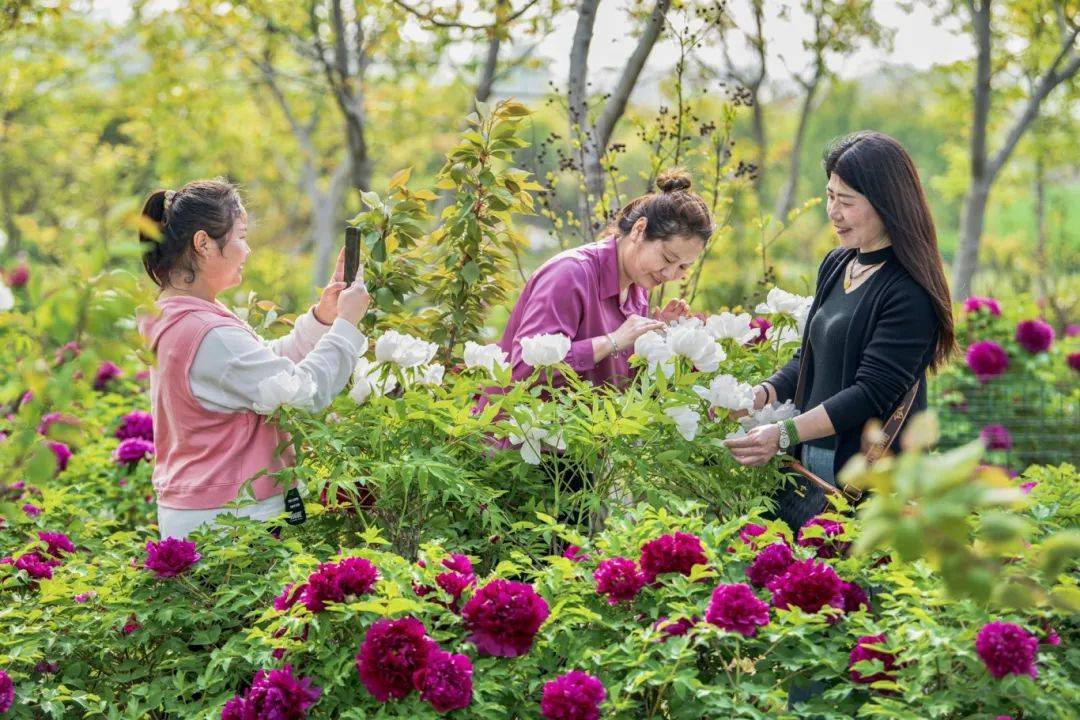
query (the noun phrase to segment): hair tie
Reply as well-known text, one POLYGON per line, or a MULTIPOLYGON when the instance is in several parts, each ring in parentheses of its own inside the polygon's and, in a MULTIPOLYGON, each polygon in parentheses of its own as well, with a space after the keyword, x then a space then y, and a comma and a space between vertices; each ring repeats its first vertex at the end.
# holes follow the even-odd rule
POLYGON ((163 211, 166 215, 170 212, 171 208, 176 192, 172 190, 166 190, 164 198, 164 206, 163 211))

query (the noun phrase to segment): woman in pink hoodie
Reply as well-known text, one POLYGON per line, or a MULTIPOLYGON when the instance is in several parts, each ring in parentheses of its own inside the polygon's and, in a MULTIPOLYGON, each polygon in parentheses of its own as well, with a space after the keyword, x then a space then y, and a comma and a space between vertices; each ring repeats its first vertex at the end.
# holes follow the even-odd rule
POLYGON ((269 422, 269 417, 282 403, 314 411, 324 409, 345 386, 359 356, 367 350, 367 340, 357 328, 371 301, 360 272, 350 288, 343 281, 343 256, 339 256, 336 271, 316 306, 299 317, 288 336, 269 342, 260 338, 252 328, 217 301, 217 294, 240 283, 244 263, 251 251, 247 242, 247 216, 235 187, 222 180, 192 182, 177 191, 157 191, 150 195, 143 208, 143 265, 161 291, 156 304, 160 314, 142 319, 141 328, 157 360, 150 377, 156 460, 153 475, 161 537, 182 537, 224 513, 265 520, 285 513, 285 491, 269 474, 293 464, 295 458, 286 435, 269 422), (255 502, 238 508, 235 503, 242 487, 251 480, 255 502))

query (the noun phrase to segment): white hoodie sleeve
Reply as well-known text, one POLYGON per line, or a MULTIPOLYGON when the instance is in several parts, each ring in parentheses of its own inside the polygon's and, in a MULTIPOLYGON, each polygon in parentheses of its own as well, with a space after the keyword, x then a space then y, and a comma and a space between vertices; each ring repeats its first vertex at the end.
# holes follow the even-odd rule
POLYGON ((289 359, 296 363, 300 362, 315 346, 318 341, 329 331, 331 326, 323 324, 315 316, 313 307, 309 311, 298 316, 290 332, 286 336, 266 342, 267 346, 276 354, 289 359))
POLYGON ((192 393, 206 410, 221 412, 253 411, 263 414, 271 413, 284 403, 314 412, 324 409, 345 386, 359 356, 366 352, 368 339, 351 323, 338 318, 308 349, 304 345, 311 336, 298 319, 297 326, 289 336, 297 336, 289 342, 261 340, 245 330, 237 327, 218 327, 209 331, 200 344, 190 369, 189 378, 192 393))

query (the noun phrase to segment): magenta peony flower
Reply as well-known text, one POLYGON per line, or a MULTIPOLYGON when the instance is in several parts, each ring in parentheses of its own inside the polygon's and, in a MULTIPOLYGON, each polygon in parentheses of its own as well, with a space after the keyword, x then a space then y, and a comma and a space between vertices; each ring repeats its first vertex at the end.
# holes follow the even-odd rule
POLYGON ((479 589, 464 606, 461 614, 470 633, 469 639, 481 654, 502 657, 518 657, 528 652, 539 629, 550 613, 546 601, 527 584, 496 578, 479 589))
POLYGON ((969 368, 981 382, 985 382, 1004 373, 1008 365, 1008 357, 1000 345, 992 341, 979 341, 970 345, 966 354, 966 361, 969 368))
POLYGON ((141 625, 135 620, 135 616, 131 615, 127 621, 120 630, 121 634, 125 635, 129 635, 135 632, 141 628, 141 625))
POLYGON ((1049 350, 1053 342, 1055 335, 1053 327, 1041 319, 1024 320, 1016 325, 1015 341, 1030 353, 1037 354, 1049 350))
POLYGON ((51 579, 53 575, 52 570, 53 563, 51 563, 37 552, 31 552, 19 556, 14 562, 14 568, 25 571, 31 578, 36 580, 45 579, 51 579))
POLYGON ((176 576, 188 569, 202 558, 196 550, 196 546, 194 542, 168 537, 156 543, 149 540, 146 545, 146 558, 144 564, 145 568, 155 572, 158 578, 167 578, 176 576))
POLYGON ((310 677, 298 679, 293 676, 291 666, 285 664, 284 668, 267 671, 263 670, 258 671, 251 686, 242 697, 235 697, 228 701, 222 711, 222 720, 302 720, 307 717, 308 710, 316 703, 321 694, 321 689, 313 685, 310 677))
POLYGON ((571 545, 564 551, 562 556, 575 562, 582 562, 589 559, 590 555, 586 553, 582 553, 582 549, 575 545, 571 545))
POLYGON ((1009 674, 1028 675, 1033 678, 1037 676, 1036 659, 1038 640, 1022 628, 1012 623, 998 622, 986 623, 976 637, 976 651, 993 677, 999 679, 1009 674))
POLYGON ((413 674, 413 684, 419 693, 421 699, 431 704, 437 712, 446 713, 471 705, 473 689, 472 681, 473 669, 471 661, 464 655, 435 650, 428 656, 427 663, 413 674))
POLYGON ((13 704, 14 698, 14 685, 11 679, 4 670, 0 670, 0 714, 6 713, 13 704))
POLYGON ((1013 442, 1010 434, 1004 426, 999 424, 991 424, 983 427, 980 433, 980 437, 988 450, 1009 450, 1013 447, 1013 442))
POLYGON ((59 423, 65 425, 76 426, 80 423, 77 418, 60 412, 54 412, 43 415, 37 427, 37 432, 42 435, 47 435, 52 425, 59 423))
POLYGON ((673 534, 663 535, 644 544, 641 550, 640 566, 648 584, 654 583, 658 575, 670 572, 677 572, 686 576, 690 575, 693 565, 698 564, 708 564, 700 539, 692 534, 677 532, 673 534))
POLYGON ((761 317, 756 317, 749 322, 749 327, 755 329, 759 329, 759 335, 752 340, 752 344, 757 344, 764 343, 767 339, 766 335, 769 328, 771 328, 772 324, 767 318, 761 317))
POLYGON ((756 549, 756 546, 752 539, 765 533, 767 529, 765 526, 753 523, 746 523, 739 532, 739 536, 743 543, 749 546, 753 549, 756 549))
POLYGON ((700 620, 697 616, 689 618, 681 618, 677 620, 670 620, 666 617, 659 618, 653 625, 653 629, 661 632, 663 635, 660 642, 665 642, 672 637, 681 636, 687 634, 700 620))
POLYGON ((746 574, 748 578, 755 587, 764 587, 775 577, 783 573, 794 561, 792 550, 786 543, 778 542, 770 545, 763 549, 746 569, 746 574))
POLYGON ((113 436, 120 440, 125 440, 131 438, 139 438, 152 442, 154 438, 152 417, 150 413, 139 410, 135 410, 124 415, 113 436))
POLYGON ((600 713, 599 707, 606 698, 606 690, 600 681, 591 675, 577 670, 574 670, 545 683, 541 703, 542 716, 547 720, 598 720, 600 713))
POLYGON ((1080 335, 1080 323, 1069 323, 1066 327, 1065 332, 1065 337, 1070 338, 1080 335))
POLYGON ((131 468, 138 464, 141 460, 145 459, 149 460, 154 454, 154 447, 153 443, 142 438, 137 437, 134 437, 123 440, 112 454, 113 459, 117 464, 131 468))
POLYGON ((20 289, 26 286, 29 280, 29 268, 25 262, 19 262, 21 263, 11 270, 8 276, 8 283, 11 288, 16 289, 20 289))
POLYGON ((92 598, 96 596, 96 591, 89 591, 87 592, 81 593, 74 596, 74 602, 78 604, 82 604, 88 602, 92 598))
POLYGON ((25 514, 29 517, 36 517, 41 515, 42 511, 39 507, 30 503, 25 503, 21 508, 25 514))
POLYGON ((302 584, 296 585, 292 583, 287 583, 280 594, 274 599, 273 604, 275 610, 283 612, 288 610, 300 600, 303 593, 307 586, 306 584, 302 584))
POLYGON ((456 610, 461 597, 467 589, 475 584, 476 580, 475 575, 456 572, 444 572, 436 576, 436 584, 452 597, 451 608, 456 610))
POLYGON ((74 553, 76 550, 70 539, 63 533, 57 532, 39 531, 37 534, 39 539, 48 545, 47 553, 57 558, 63 557, 61 553, 74 553))
POLYGON ((99 366, 96 372, 93 384, 94 389, 98 391, 104 391, 112 381, 122 377, 122 372, 118 366, 109 361, 104 361, 99 366))
POLYGON ((55 354, 54 363, 58 366, 63 364, 69 360, 77 358, 82 353, 78 343, 74 341, 70 341, 58 349, 55 354))
POLYGON ((868 684, 883 680, 894 681, 896 677, 890 672, 896 669, 896 658, 894 654, 874 646, 884 645, 886 641, 884 633, 873 636, 861 636, 849 656, 849 673, 852 680, 857 683, 868 684), (853 667, 859 662, 873 659, 881 661, 884 666, 884 671, 869 675, 863 675, 853 667))
POLYGON ((1075 371, 1080 372, 1080 351, 1071 353, 1067 357, 1067 363, 1070 368, 1075 371))
POLYGON ((344 558, 337 563, 323 563, 310 575, 302 596, 302 601, 311 612, 320 612, 325 609, 326 602, 344 602, 348 597, 366 594, 373 589, 378 578, 378 571, 367 559, 351 557, 344 558))
POLYGON ((597 594, 606 595, 608 604, 614 605, 620 602, 632 602, 639 592, 645 586, 645 578, 634 561, 621 557, 617 557, 601 561, 593 575, 596 585, 597 594))
POLYGON ((430 654, 438 650, 437 644, 427 635, 423 624, 411 616, 393 620, 384 618, 376 621, 367 632, 356 657, 356 663, 360 678, 367 690, 380 702, 385 702, 392 698, 399 699, 406 697, 413 689, 413 674, 424 667, 430 654))
POLYGON ((441 564, 450 571, 465 575, 474 575, 474 570, 470 560, 467 556, 460 554, 452 554, 448 557, 443 559, 441 564))
POLYGON ((714 591, 705 617, 706 621, 730 632, 736 632, 748 637, 756 636, 757 627, 769 624, 769 605, 757 598, 751 587, 743 583, 735 584, 720 584, 714 591))
POLYGON ((56 461, 56 472, 61 472, 65 470, 72 455, 71 451, 67 445, 63 443, 54 441, 47 441, 47 444, 54 454, 56 461))
POLYGON ((866 593, 858 584, 854 583, 843 582, 842 586, 842 590, 844 601, 843 609, 845 613, 854 612, 865 606, 865 610, 871 610, 872 606, 866 593))
POLYGON ((1039 483, 1036 481, 1030 481, 1021 484, 1020 488, 1024 494, 1029 494, 1034 487, 1039 483))
POLYGON ((840 612, 844 606, 843 583, 832 568, 826 564, 807 559, 793 563, 786 571, 769 582, 767 586, 771 592, 774 606, 781 608, 798 607, 808 613, 817 613, 827 605, 840 612))
POLYGON ((996 317, 1001 315, 1001 309, 999 303, 994 298, 986 297, 970 296, 965 300, 963 308, 965 313, 972 313, 985 312, 992 316, 996 317))
POLYGON ((845 551, 850 543, 837 541, 832 538, 845 532, 843 526, 838 522, 819 517, 813 517, 806 521, 799 531, 797 541, 798 546, 817 548, 816 556, 820 558, 833 558, 845 551), (824 530, 825 537, 807 537, 804 529, 811 526, 818 526, 824 530))

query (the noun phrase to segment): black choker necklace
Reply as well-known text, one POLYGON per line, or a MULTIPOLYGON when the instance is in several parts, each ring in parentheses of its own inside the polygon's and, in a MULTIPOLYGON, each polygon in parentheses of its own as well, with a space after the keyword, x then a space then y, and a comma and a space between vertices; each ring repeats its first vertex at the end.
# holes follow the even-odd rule
POLYGON ((891 245, 874 251, 868 252, 858 251, 857 260, 859 264, 864 266, 877 264, 885 261, 893 257, 894 253, 891 245))

